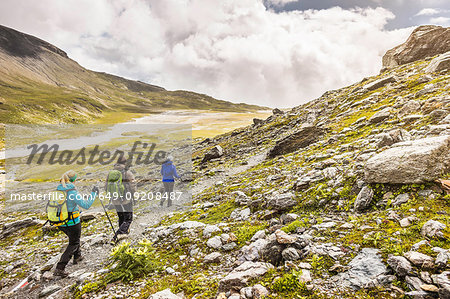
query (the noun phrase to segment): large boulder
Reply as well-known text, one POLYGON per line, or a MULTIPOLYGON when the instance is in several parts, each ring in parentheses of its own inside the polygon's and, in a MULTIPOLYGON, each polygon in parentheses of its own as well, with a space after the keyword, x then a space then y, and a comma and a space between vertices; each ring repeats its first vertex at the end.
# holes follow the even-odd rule
POLYGON ((450 69, 450 51, 440 55, 432 60, 429 65, 425 70, 425 71, 429 73, 438 72, 450 69))
POLYGON ((277 156, 287 154, 295 151, 299 149, 304 148, 316 142, 320 137, 323 133, 323 130, 317 127, 313 126, 303 126, 299 131, 280 140, 276 142, 275 146, 270 150, 268 154, 268 158, 273 158, 277 156))
POLYGON ((282 212, 290 210, 292 208, 298 204, 298 202, 294 199, 294 195, 290 193, 285 193, 283 194, 277 195, 269 199, 266 204, 266 207, 277 211, 278 212, 282 212))
POLYGON ((385 183, 398 184, 421 183, 434 180, 450 169, 450 135, 441 136, 421 139, 417 140, 398 143, 392 147, 374 156, 367 161, 364 167, 365 179, 367 183, 385 183))
POLYGON ((231 291, 229 290, 237 291, 246 286, 249 281, 266 274, 269 269, 273 268, 273 265, 268 263, 258 262, 253 262, 247 261, 242 264, 236 268, 232 271, 219 282, 219 292, 224 291, 231 291))
POLYGON ((384 264, 377 249, 371 248, 363 248, 361 252, 347 265, 351 268, 347 272, 341 273, 333 277, 332 280, 341 286, 357 290, 363 288, 377 286, 383 283, 386 279, 387 268, 384 264))
POLYGON ((450 28, 445 28, 438 26, 426 25, 428 26, 421 26, 415 29, 406 42, 388 51, 383 57, 383 69, 393 68, 394 67, 430 57, 450 51, 450 28))
POLYGON ((219 145, 217 145, 213 147, 208 151, 206 152, 203 158, 202 162, 206 162, 213 159, 220 158, 223 154, 223 148, 219 145))

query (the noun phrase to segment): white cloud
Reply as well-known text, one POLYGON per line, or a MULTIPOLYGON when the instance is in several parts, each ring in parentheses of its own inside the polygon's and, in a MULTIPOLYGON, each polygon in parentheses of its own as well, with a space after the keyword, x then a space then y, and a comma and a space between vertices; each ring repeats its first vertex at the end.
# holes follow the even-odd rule
POLYGON ((266 3, 272 4, 276 6, 282 6, 287 4, 290 3, 299 1, 297 0, 265 0, 268 2, 266 3))
POLYGON ((435 17, 430 19, 430 23, 438 25, 449 26, 450 24, 450 18, 446 17, 435 17))
POLYGON ((384 29, 385 23, 395 15, 383 8, 346 10, 336 7, 324 10, 296 11, 277 13, 266 8, 262 0, 122 0, 112 1, 68 0, 63 2, 56 0, 29 1, 21 0, 0 1, 0 18, 4 24, 47 40, 62 48, 83 66, 157 84, 169 89, 185 89, 205 93, 221 99, 283 107, 298 105, 314 98, 328 90, 338 88, 357 81, 366 76, 378 73, 381 67, 381 57, 386 50, 405 41, 412 28, 390 31, 384 29))
POLYGON ((428 16, 435 15, 440 13, 440 10, 432 8, 425 8, 421 10, 414 16, 428 16))

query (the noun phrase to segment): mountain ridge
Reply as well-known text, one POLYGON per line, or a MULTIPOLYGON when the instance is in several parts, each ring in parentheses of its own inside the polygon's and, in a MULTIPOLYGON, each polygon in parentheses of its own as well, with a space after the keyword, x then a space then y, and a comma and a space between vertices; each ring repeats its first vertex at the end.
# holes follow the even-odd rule
POLYGON ((5 123, 40 123, 60 121, 65 122, 88 122, 101 117, 104 112, 149 113, 170 109, 193 109, 238 112, 249 112, 268 109, 263 107, 241 103, 233 103, 221 100, 199 93, 184 91, 170 91, 158 86, 124 78, 110 74, 92 71, 84 68, 75 61, 69 58, 65 52, 47 42, 35 37, 1 25, 0 30, 0 91, 2 95, 0 110, 0 115, 5 123))

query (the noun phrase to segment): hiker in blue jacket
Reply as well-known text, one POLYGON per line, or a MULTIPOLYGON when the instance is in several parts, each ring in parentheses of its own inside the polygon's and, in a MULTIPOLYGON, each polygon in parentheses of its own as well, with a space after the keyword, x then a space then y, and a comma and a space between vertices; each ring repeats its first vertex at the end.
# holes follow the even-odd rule
POLYGON ((57 190, 66 192, 67 198, 67 209, 69 213, 70 220, 65 224, 57 227, 58 229, 65 233, 69 238, 69 242, 65 250, 56 266, 54 273, 54 276, 65 277, 69 274, 64 269, 73 256, 73 265, 83 260, 80 248, 81 226, 79 214, 79 207, 85 209, 89 209, 93 203, 99 191, 97 187, 94 186, 91 193, 85 201, 82 196, 78 193, 75 187, 74 183, 77 178, 77 175, 72 169, 63 174, 60 180, 60 184, 58 185, 57 190))
POLYGON ((164 201, 166 196, 168 200, 168 205, 166 206, 170 207, 172 204, 171 194, 172 194, 174 188, 174 184, 175 178, 180 178, 180 177, 177 173, 175 165, 173 165, 173 158, 170 154, 162 165, 161 170, 162 179, 164 187, 164 195, 161 199, 160 205, 163 206, 164 201))

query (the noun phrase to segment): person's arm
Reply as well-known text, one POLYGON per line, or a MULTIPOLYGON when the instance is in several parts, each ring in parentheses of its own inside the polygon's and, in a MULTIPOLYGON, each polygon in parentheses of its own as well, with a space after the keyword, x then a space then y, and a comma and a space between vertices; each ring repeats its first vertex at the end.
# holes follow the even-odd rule
POLYGON ((97 195, 97 193, 95 192, 91 192, 91 193, 88 198, 89 199, 83 200, 83 196, 78 193, 76 189, 75 189, 68 192, 68 197, 70 200, 74 200, 74 201, 76 204, 77 205, 84 209, 89 209, 93 203, 97 195))
POLYGON ((137 190, 135 178, 134 174, 130 171, 127 171, 127 179, 130 193, 131 192, 134 196, 134 194, 136 191, 137 190))
POLYGON ((181 176, 178 175, 177 172, 176 168, 173 164, 173 171, 175 178, 178 178, 178 180, 181 176))

